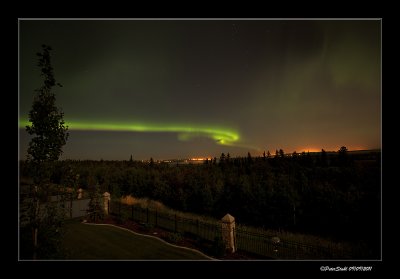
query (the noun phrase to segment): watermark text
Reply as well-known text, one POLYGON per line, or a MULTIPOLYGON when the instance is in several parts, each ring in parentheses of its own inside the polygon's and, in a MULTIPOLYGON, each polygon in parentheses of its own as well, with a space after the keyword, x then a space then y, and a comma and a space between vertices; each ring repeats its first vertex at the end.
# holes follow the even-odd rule
POLYGON ((333 267, 327 266, 321 266, 320 269, 322 271, 372 271, 372 266, 337 266, 333 267))

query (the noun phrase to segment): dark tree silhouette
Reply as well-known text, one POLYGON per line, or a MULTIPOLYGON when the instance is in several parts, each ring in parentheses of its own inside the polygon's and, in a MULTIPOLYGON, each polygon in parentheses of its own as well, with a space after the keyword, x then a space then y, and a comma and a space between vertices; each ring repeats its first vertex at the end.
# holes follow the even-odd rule
POLYGON ((348 161, 348 151, 347 147, 343 146, 338 150, 338 156, 339 164, 343 166, 347 165, 348 161))
POLYGON ((253 162, 252 157, 250 153, 251 152, 248 152, 247 159, 248 164, 251 164, 253 162))
POLYGON ((321 166, 326 167, 328 164, 327 159, 327 155, 325 150, 323 148, 321 151, 321 166))
MULTIPOLYGON (((47 213, 44 218, 39 213, 40 202, 46 202, 50 193, 50 176, 49 172, 53 162, 57 161, 62 152, 62 147, 65 145, 68 138, 68 129, 63 119, 64 114, 55 105, 56 98, 52 88, 57 85, 63 87, 55 79, 51 62, 50 47, 46 45, 42 45, 43 49, 41 53, 37 53, 39 60, 38 65, 41 70, 41 74, 44 83, 37 91, 33 101, 32 108, 29 113, 29 120, 32 126, 26 126, 26 130, 29 135, 33 136, 29 144, 27 160, 32 168, 34 187, 32 190, 31 219, 31 224, 33 231, 33 258, 35 259, 41 251, 49 250, 48 246, 52 246, 50 237, 38 237, 39 227, 45 232, 55 235, 59 231, 60 221, 60 217, 55 213, 54 208, 49 205, 46 207, 47 213)), ((43 257, 49 256, 42 254, 43 257)), ((50 247, 54 250, 55 247, 50 247)))
POLYGON ((224 153, 221 153, 219 164, 223 164, 225 161, 226 157, 224 153))
POLYGON ((95 222, 99 220, 104 218, 104 211, 102 207, 102 197, 100 191, 100 187, 98 183, 97 183, 93 186, 89 187, 89 193, 90 201, 88 205, 88 218, 91 222, 95 222))
MULTIPOLYGON (((29 121, 33 124, 30 126, 26 126, 26 129, 29 134, 34 136, 29 144, 28 153, 28 160, 38 164, 51 161, 56 161, 62 153, 62 148, 66 143, 68 136, 67 128, 63 119, 63 113, 56 107, 55 102, 56 100, 55 95, 51 90, 56 84, 56 82, 50 60, 50 55, 51 47, 42 44, 43 49, 43 53, 36 53, 40 57, 38 65, 41 69, 41 75, 44 79, 44 85, 36 90, 37 93, 34 99, 31 111, 29 113, 29 121)), ((62 86, 58 82, 57 86, 62 86)))

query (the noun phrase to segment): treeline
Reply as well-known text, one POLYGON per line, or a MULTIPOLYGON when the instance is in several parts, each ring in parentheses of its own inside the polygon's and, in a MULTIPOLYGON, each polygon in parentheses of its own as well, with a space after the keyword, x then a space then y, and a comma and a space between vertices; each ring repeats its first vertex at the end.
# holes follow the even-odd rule
MULTIPOLYGON (((275 229, 281 229, 321 235, 341 239, 361 239, 378 248, 378 243, 380 228, 381 175, 380 152, 370 152, 354 154, 343 148, 335 154, 323 152, 312 154, 308 153, 285 155, 282 149, 273 156, 252 157, 249 153, 247 157, 230 158, 229 154, 221 154, 219 160, 206 161, 203 165, 185 165, 173 166, 161 163, 156 163, 152 160, 148 163, 133 161, 77 161, 69 160, 57 162, 52 171, 52 182, 69 186, 73 183, 84 189, 97 184, 104 191, 109 191, 113 197, 126 195, 157 200, 172 208, 220 218, 227 213, 233 214, 239 223, 275 229)), ((21 161, 20 176, 29 176, 29 166, 21 161)))

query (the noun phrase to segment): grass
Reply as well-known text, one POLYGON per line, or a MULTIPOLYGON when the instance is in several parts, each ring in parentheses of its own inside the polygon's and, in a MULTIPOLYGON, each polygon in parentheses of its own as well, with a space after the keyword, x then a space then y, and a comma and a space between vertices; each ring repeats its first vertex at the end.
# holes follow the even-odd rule
POLYGON ((63 244, 68 254, 67 259, 80 260, 209 260, 211 259, 195 251, 177 247, 171 246, 160 240, 140 235, 118 228, 110 226, 84 224, 75 219, 67 222, 66 225, 67 230, 63 244))

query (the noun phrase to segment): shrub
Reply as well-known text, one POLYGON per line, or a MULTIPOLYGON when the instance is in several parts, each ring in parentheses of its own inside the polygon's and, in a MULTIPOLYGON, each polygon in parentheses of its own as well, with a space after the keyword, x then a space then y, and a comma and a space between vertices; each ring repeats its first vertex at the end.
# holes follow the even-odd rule
POLYGON ((222 238, 221 236, 216 236, 214 239, 213 245, 212 248, 212 254, 217 257, 221 257, 225 256, 226 252, 226 248, 222 238))
POLYGON ((121 211, 121 213, 117 218, 117 222, 120 224, 124 224, 130 217, 130 216, 129 212, 125 211, 121 211))
POLYGON ((144 225, 143 225, 145 230, 150 231, 153 229, 154 229, 154 225, 149 223, 144 223, 144 225))
POLYGON ((168 233, 167 238, 168 241, 173 243, 177 243, 183 239, 182 234, 178 233, 168 233))

